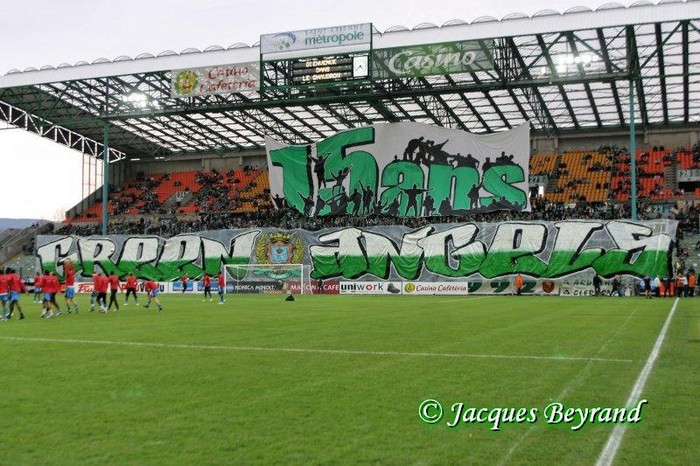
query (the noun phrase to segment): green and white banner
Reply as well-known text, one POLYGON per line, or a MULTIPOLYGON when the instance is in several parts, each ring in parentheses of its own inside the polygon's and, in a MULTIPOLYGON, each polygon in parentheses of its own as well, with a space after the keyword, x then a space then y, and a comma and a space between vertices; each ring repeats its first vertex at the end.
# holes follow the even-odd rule
POLYGON ((327 229, 319 231, 262 229, 214 231, 180 235, 167 239, 154 236, 118 236, 103 237, 39 236, 37 242, 41 269, 63 273, 62 263, 67 258, 72 259, 80 276, 87 280, 95 271, 112 272, 123 278, 131 272, 139 278, 167 282, 177 280, 184 274, 195 280, 205 273, 215 276, 227 264, 273 264, 282 267, 233 268, 237 280, 266 279, 270 281, 299 278, 300 269, 286 264, 306 264, 310 279, 341 280, 341 292, 368 292, 375 288, 380 292, 411 294, 433 282, 437 287, 434 292, 455 292, 466 285, 469 293, 507 294, 514 274, 523 274, 529 293, 551 294, 564 283, 570 285, 578 277, 588 280, 596 273, 607 279, 619 274, 638 277, 651 276, 664 277, 671 272, 670 253, 678 222, 669 220, 639 222, 619 221, 506 222, 497 224, 435 224, 412 230, 402 226, 356 228, 352 227, 327 229), (366 285, 374 281, 387 283, 384 287, 366 285), (342 286, 343 282, 353 282, 356 286, 342 286))
POLYGON ((357 216, 377 214, 398 217, 460 215, 501 210, 529 211, 528 185, 529 163, 529 125, 525 123, 510 131, 483 135, 476 135, 457 130, 415 123, 381 124, 344 131, 310 145, 288 145, 266 138, 271 196, 277 207, 290 206, 307 216, 352 215, 357 216))
POLYGON ((249 91, 256 91, 260 89, 260 67, 258 62, 246 63, 180 70, 171 71, 171 97, 186 97, 206 95, 238 93, 249 91))
POLYGON ((464 41, 372 50, 372 74, 375 79, 388 79, 442 75, 483 71, 494 69, 492 56, 494 48, 494 40, 483 40, 479 41, 464 41))

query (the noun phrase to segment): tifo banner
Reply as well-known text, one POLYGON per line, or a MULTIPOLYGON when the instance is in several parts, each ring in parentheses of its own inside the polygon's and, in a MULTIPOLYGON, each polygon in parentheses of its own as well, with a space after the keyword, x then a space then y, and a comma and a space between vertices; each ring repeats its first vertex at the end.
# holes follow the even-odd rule
POLYGON ((361 45, 370 45, 372 33, 372 23, 367 23, 357 24, 302 30, 260 35, 260 48, 261 54, 287 52, 334 47, 361 45))
POLYGON ((483 71, 493 69, 493 62, 492 58, 494 47, 493 39, 485 41, 465 41, 382 49, 376 49, 372 51, 373 78, 378 79, 388 79, 452 74, 483 71))
POLYGON ((63 260, 71 258, 80 277, 89 278, 97 270, 124 278, 129 272, 140 278, 172 283, 175 289, 182 274, 197 281, 205 272, 214 277, 227 265, 269 264, 262 268, 227 267, 227 288, 239 292, 280 293, 285 277, 292 288, 320 289, 327 293, 408 295, 424 293, 445 294, 511 294, 514 275, 522 274, 525 280, 524 294, 585 294, 579 289, 597 273, 606 280, 618 275, 664 277, 671 273, 670 253, 678 222, 669 219, 641 222, 619 221, 506 222, 498 224, 435 224, 412 230, 402 226, 357 228, 335 228, 318 231, 261 229, 245 230, 226 230, 180 235, 169 238, 118 235, 109 237, 38 236, 37 249, 42 269, 63 274, 63 260), (288 264, 303 264, 308 277, 282 273, 290 270, 288 264))
POLYGON ((308 216, 350 215, 359 216, 373 214, 401 217, 460 215, 501 210, 529 211, 528 183, 529 177, 529 125, 525 123, 510 131, 484 135, 475 135, 461 131, 416 123, 393 123, 376 125, 344 131, 310 145, 300 146, 288 145, 266 138, 271 195, 276 206, 288 205, 308 216))
POLYGON ((171 97, 186 97, 206 95, 236 93, 248 91, 256 91, 260 89, 260 72, 259 63, 255 62, 180 70, 171 71, 171 97))

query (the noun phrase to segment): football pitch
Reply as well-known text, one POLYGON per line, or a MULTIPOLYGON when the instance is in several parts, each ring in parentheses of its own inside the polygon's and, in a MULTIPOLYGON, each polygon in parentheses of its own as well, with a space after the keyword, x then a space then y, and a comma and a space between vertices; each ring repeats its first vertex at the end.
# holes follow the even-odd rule
POLYGON ((269 295, 229 295, 225 305, 201 301, 201 296, 162 295, 163 313, 132 305, 107 314, 88 312, 88 297, 79 296, 80 314, 40 320, 39 306, 22 297, 27 319, 0 323, 0 464, 368 464, 595 464, 615 430, 621 433, 613 464, 700 464, 697 392, 700 381, 700 299, 679 299, 669 325, 665 327, 676 299, 511 297, 298 296, 294 303, 269 295), (624 408, 635 388, 643 400, 638 422, 600 422, 600 410, 581 426, 580 415, 563 420, 567 408, 624 408))

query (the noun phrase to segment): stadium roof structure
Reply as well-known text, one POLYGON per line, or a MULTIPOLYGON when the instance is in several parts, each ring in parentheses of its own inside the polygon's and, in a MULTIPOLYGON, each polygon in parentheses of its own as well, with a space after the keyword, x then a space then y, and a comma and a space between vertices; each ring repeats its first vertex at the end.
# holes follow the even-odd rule
MULTIPOLYGON (((668 0, 655 4, 643 0, 628 7, 609 3, 594 11, 579 6, 562 14, 548 9, 529 17, 518 13, 499 20, 485 16, 468 23, 457 19, 441 26, 425 23, 411 29, 396 27, 371 33, 373 50, 460 41, 477 41, 493 64, 491 69, 434 76, 368 80, 332 86, 264 86, 258 91, 189 97, 171 96, 171 70, 261 61, 260 45, 235 44, 227 48, 213 47, 130 57, 11 71, 0 77, 0 119, 57 142, 100 157, 103 138, 108 134, 110 159, 135 158, 260 150, 268 137, 290 143, 305 144, 350 128, 385 122, 414 121, 482 133, 505 130, 529 120, 535 134, 554 135, 588 131, 624 130, 630 128, 630 92, 632 88, 637 124, 642 129, 668 128, 695 129, 700 125, 700 0, 668 0)), ((282 66, 268 64, 262 71, 263 82, 268 84, 290 72, 282 66)))

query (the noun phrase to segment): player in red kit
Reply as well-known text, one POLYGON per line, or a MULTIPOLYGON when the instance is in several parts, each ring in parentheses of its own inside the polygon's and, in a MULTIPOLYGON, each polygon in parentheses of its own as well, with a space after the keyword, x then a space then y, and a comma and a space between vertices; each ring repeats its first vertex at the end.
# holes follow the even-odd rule
POLYGON ((138 282, 136 278, 133 273, 129 273, 129 274, 126 280, 125 287, 126 289, 125 306, 128 306, 128 300, 130 295, 133 295, 134 300, 137 306, 139 306, 137 295, 138 282))
POLYGON ((97 284, 99 280, 99 275, 96 271, 92 275, 92 280, 93 290, 91 294, 90 303, 90 311, 93 311, 96 302, 98 297, 97 284))
POLYGON ((50 318, 54 316, 52 309, 52 307, 56 309, 58 316, 60 313, 60 308, 55 299, 56 294, 60 291, 60 283, 53 273, 54 272, 45 271, 42 281, 43 291, 44 292, 43 305, 44 310, 41 315, 41 317, 50 318))
POLYGON ((7 273, 3 273, 6 271, 0 270, 0 301, 2 304, 3 311, 2 312, 2 321, 7 320, 8 307, 9 303, 9 277, 7 273))
POLYGON ((163 310, 163 309, 158 298, 159 290, 159 285, 155 282, 153 280, 149 280, 145 285, 146 293, 147 291, 148 301, 144 307, 149 308, 151 301, 155 301, 158 307, 159 312, 163 310))
POLYGON ((108 280, 110 291, 110 299, 108 307, 108 310, 111 309, 113 303, 115 306, 115 312, 119 310, 119 305, 116 298, 117 294, 119 290, 120 282, 119 278, 118 278, 113 271, 107 278, 108 280))
POLYGON ((63 263, 64 270, 65 284, 66 286, 65 295, 67 310, 67 314, 72 312, 71 305, 77 314, 79 310, 77 304, 74 299, 75 297, 75 275, 76 277, 75 267, 71 259, 66 259, 63 263))
POLYGON ((20 315, 19 320, 25 319, 20 303, 20 293, 25 293, 26 291, 24 284, 21 278, 14 269, 10 269, 9 280, 9 288, 10 302, 9 313, 7 318, 10 319, 16 307, 18 310, 20 315))
POLYGON ((182 293, 184 294, 186 292, 188 279, 188 275, 186 274, 181 277, 181 279, 182 293))
POLYGON ((205 273, 202 279, 202 283, 204 288, 204 298, 203 302, 206 301, 208 295, 210 301, 212 301, 211 288, 211 276, 205 273))
POLYGON ((97 303, 100 308, 100 312, 105 313, 107 312, 106 297, 109 282, 107 277, 101 273, 98 273, 97 277, 94 279, 95 287, 97 294, 97 303))
POLYGON ((220 272, 217 278, 218 293, 220 302, 219 303, 220 305, 225 303, 225 281, 223 272, 220 272))
POLYGON ((42 290, 42 277, 40 273, 41 272, 36 272, 34 279, 34 297, 33 302, 36 303, 41 303, 42 301, 42 296, 41 298, 42 290))

